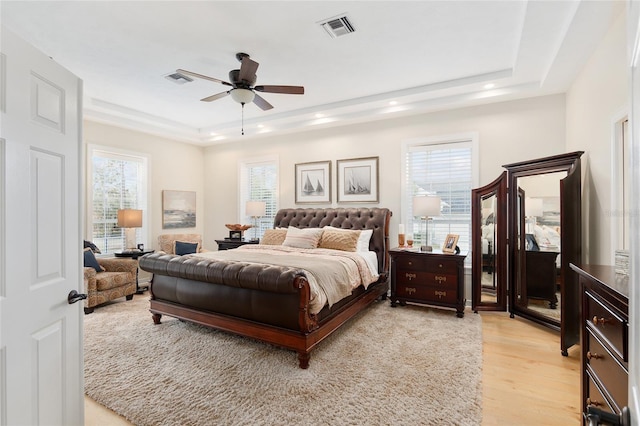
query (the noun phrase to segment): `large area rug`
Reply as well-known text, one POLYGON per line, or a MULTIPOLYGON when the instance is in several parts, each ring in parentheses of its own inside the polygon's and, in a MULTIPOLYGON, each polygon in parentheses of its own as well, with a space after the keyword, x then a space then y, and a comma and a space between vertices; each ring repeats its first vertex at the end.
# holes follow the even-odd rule
POLYGON ((311 353, 309 370, 298 369, 296 353, 252 340, 165 317, 161 325, 154 325, 148 310, 148 295, 98 308, 85 318, 85 390, 87 395, 138 425, 384 425, 399 424, 432 425, 477 425, 481 423, 482 332, 480 315, 468 314, 462 319, 456 317, 454 312, 419 306, 390 307, 388 301, 376 303, 353 319, 311 353))

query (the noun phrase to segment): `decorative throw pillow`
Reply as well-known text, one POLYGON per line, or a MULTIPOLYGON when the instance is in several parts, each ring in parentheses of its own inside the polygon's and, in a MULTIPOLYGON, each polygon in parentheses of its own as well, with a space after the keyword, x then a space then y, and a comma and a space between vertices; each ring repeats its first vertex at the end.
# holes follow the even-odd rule
POLYGON ((319 246, 319 248, 323 248, 346 251, 355 252, 357 248, 359 237, 361 233, 360 231, 353 231, 349 230, 345 231, 341 230, 330 230, 324 229, 319 246))
POLYGON ((97 272, 102 272, 106 270, 98 263, 98 262, 92 250, 88 247, 89 248, 85 248, 83 253, 84 259, 84 267, 90 267, 94 268, 97 272))
POLYGON ((318 248, 317 247, 323 231, 323 228, 308 228, 300 229, 293 227, 288 227, 286 237, 282 245, 285 246, 308 249, 318 248))
POLYGON ((96 245, 89 241, 85 240, 83 240, 84 249, 85 248, 90 248, 94 254, 101 254, 101 252, 99 248, 96 245))
POLYGON ((345 232, 358 232, 359 234, 358 242, 356 251, 363 251, 367 252, 371 250, 369 250, 369 244, 373 233, 373 229, 354 230, 332 227, 333 226, 329 226, 322 228, 325 230, 335 230, 345 232))
POLYGON ((268 245, 282 245, 286 237, 287 233, 287 229, 270 229, 266 230, 259 244, 268 245))
POLYGON ((174 249, 174 253, 177 255, 183 255, 197 253, 199 244, 197 243, 184 242, 180 241, 175 241, 174 249))

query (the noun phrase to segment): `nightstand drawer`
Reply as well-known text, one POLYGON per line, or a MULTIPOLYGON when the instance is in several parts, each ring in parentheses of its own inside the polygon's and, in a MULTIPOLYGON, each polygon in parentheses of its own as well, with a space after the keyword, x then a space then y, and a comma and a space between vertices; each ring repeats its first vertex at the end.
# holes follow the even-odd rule
POLYGON ((598 300, 591 294, 587 291, 587 308, 586 317, 590 327, 596 333, 600 335, 622 361, 628 362, 628 343, 626 337, 628 334, 626 321, 620 315, 613 311, 610 307, 598 300))
POLYGON ((420 286, 426 286, 435 287, 439 289, 448 289, 455 290, 457 286, 457 275, 448 275, 440 273, 404 270, 399 270, 395 272, 397 285, 420 286))
POLYGON ((588 332, 588 349, 586 362, 591 368, 596 377, 601 381, 603 386, 607 389, 609 394, 616 404, 621 407, 625 405, 628 399, 628 389, 627 385, 628 379, 628 372, 615 358, 599 341, 591 332, 588 332))
POLYGON ((448 273, 453 275, 457 274, 458 268, 457 264, 455 260, 439 260, 435 261, 423 256, 401 256, 396 261, 397 270, 410 270, 423 271, 428 270, 440 274, 448 273))
POLYGON ((397 285, 396 292, 396 296, 402 298, 428 301, 431 302, 437 302, 442 303, 455 304, 457 299, 457 293, 455 289, 439 288, 430 287, 418 285, 405 284, 397 285))

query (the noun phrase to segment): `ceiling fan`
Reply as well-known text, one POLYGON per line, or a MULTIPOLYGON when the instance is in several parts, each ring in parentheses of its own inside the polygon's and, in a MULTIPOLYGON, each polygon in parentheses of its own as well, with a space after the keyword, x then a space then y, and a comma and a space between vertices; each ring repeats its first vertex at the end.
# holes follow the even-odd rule
POLYGON ((184 75, 216 82, 232 88, 229 90, 206 97, 200 100, 206 102, 210 102, 230 95, 234 100, 242 105, 243 109, 245 104, 252 102, 263 110, 268 110, 274 107, 255 92, 290 94, 304 94, 304 86, 274 85, 259 85, 255 86, 256 78, 256 71, 259 65, 258 63, 252 60, 248 54, 240 52, 236 54, 236 59, 241 62, 240 69, 234 69, 229 72, 229 82, 190 71, 178 68, 177 72, 184 75))

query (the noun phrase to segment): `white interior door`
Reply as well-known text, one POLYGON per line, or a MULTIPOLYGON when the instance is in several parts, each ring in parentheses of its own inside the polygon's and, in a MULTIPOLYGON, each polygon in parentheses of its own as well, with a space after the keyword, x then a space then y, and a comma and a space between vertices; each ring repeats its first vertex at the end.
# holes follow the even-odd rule
POLYGON ((79 425, 84 423, 82 335, 82 303, 68 304, 67 295, 73 289, 82 291, 81 264, 80 166, 81 132, 81 81, 54 61, 3 27, 1 35, 0 64, 0 163, 2 167, 0 174, 0 311, 0 424, 5 425, 79 425))

